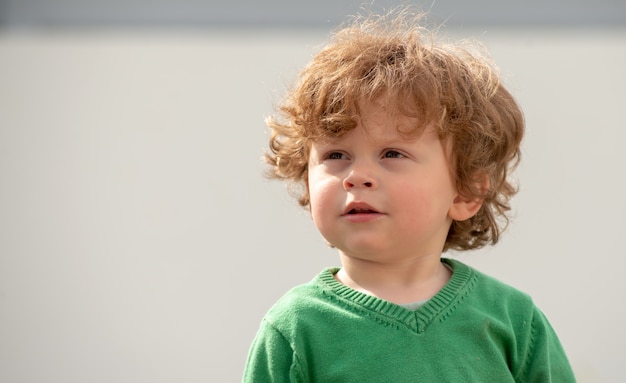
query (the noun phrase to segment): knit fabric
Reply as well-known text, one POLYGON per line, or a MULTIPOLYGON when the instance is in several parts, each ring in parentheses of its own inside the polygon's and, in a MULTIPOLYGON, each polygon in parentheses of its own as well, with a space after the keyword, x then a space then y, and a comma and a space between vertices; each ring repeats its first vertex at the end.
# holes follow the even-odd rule
POLYGON ((443 259, 453 270, 453 275, 444 288, 417 310, 412 311, 387 301, 353 290, 333 278, 338 269, 326 269, 310 282, 293 289, 280 299, 266 315, 251 347, 243 381, 259 383, 280 382, 391 382, 395 383, 410 382, 556 382, 561 383, 576 382, 563 348, 549 322, 528 296, 456 260, 443 259))

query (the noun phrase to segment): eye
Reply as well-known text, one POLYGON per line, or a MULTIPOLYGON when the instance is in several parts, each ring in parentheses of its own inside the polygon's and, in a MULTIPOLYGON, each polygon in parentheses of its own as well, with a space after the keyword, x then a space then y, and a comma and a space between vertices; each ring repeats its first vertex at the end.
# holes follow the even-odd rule
POLYGON ((325 159, 332 160, 338 160, 347 159, 347 158, 346 154, 341 152, 336 151, 334 152, 330 152, 326 154, 325 159))
POLYGON ((398 151, 391 149, 384 151, 383 156, 383 158, 403 158, 404 156, 403 154, 398 151))

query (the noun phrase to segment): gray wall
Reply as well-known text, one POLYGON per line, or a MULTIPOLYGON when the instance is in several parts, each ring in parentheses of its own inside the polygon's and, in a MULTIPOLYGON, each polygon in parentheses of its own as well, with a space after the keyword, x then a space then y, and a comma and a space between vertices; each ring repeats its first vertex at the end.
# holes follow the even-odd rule
MULTIPOLYGON (((0 32, 0 382, 238 382, 249 346, 263 314, 286 289, 310 279, 323 267, 338 264, 335 252, 325 246, 306 213, 297 207, 281 184, 263 179, 261 157, 267 138, 263 120, 286 87, 327 36, 327 28, 228 28, 134 27, 81 28, 68 22, 63 28, 13 26, 0 32)), ((516 175, 522 184, 512 225, 498 246, 474 253, 453 255, 531 294, 559 332, 581 382, 619 382, 626 374, 623 353, 626 316, 622 304, 626 281, 622 275, 626 260, 622 239, 626 213, 624 168, 626 161, 623 107, 626 103, 626 29, 614 26, 505 28, 485 24, 444 29, 453 37, 473 37, 483 41, 501 67, 503 77, 524 108, 528 124, 523 161, 516 175)))
MULTIPOLYGON (((28 0, 0 0, 0 22, 9 27, 40 26, 99 25, 202 26, 214 26, 235 25, 239 27, 286 26, 290 27, 315 26, 325 27, 343 20, 343 15, 355 13, 364 4, 373 3, 370 8, 376 10, 388 9, 399 3, 391 0, 364 1, 360 0, 327 0, 307 1, 267 0, 263 1, 249 0, 211 0, 207 1, 185 0, 28 0)), ((626 2, 618 0, 469 0, 438 1, 408 1, 432 13, 434 19, 447 20, 448 25, 570 25, 626 25, 626 2)))

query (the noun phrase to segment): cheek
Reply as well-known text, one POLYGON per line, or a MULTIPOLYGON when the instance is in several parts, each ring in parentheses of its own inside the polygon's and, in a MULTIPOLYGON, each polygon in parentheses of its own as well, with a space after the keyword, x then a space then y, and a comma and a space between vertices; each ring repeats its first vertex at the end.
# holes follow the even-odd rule
POLYGON ((432 188, 428 182, 421 185, 408 184, 396 187, 394 191, 394 195, 389 200, 393 200, 397 207, 402 207, 410 224, 414 224, 419 222, 423 223, 438 219, 447 214, 448 205, 445 201, 447 200, 446 191, 432 188))
POLYGON ((405 205, 409 208, 416 207, 423 204, 426 196, 428 193, 428 188, 427 184, 423 185, 419 185, 409 182, 405 182, 394 185, 388 189, 392 194, 389 199, 405 205))
POLYGON ((330 180, 316 178, 314 176, 309 178, 310 213, 316 226, 323 225, 324 219, 327 216, 332 215, 337 203, 337 196, 336 185, 330 180))
POLYGON ((310 208, 312 213, 317 213, 326 209, 328 209, 332 199, 332 193, 330 189, 324 185, 318 183, 311 186, 309 186, 310 204, 310 208))

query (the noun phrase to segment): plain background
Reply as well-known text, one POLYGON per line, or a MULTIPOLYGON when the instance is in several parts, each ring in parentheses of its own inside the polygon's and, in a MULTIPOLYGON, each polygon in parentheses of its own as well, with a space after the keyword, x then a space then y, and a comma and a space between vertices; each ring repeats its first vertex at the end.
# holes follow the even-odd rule
MULTIPOLYGON (((93 19, 104 12, 59 12, 73 2, 58 0, 47 14, 33 0, 0 2, 0 158, 0 382, 234 382, 240 379, 248 349, 263 314, 290 287, 308 281, 324 267, 337 265, 337 257, 316 232, 308 216, 288 194, 285 185, 264 179, 261 159, 267 140, 264 119, 346 10, 310 7, 309 19, 298 26, 272 12, 246 12, 220 8, 222 12, 174 12, 164 5, 159 17, 141 19, 142 9, 110 11, 108 18, 93 19), (223 25, 208 19, 213 14, 223 25)), ((500 67, 503 79, 524 108, 527 124, 522 163, 515 176, 520 180, 521 192, 514 200, 515 218, 497 247, 454 256, 531 294, 557 330, 581 382, 617 382, 626 375, 624 309, 626 253, 621 243, 626 227, 625 177, 626 31, 618 2, 604 1, 597 6, 614 6, 615 12, 600 12, 596 19, 584 17, 585 2, 575 2, 584 16, 564 12, 563 23, 537 18, 519 16, 517 9, 497 8, 491 20, 480 20, 481 12, 468 13, 466 18, 441 10, 437 18, 453 17, 444 32, 453 38, 471 37, 484 43, 500 67)))

